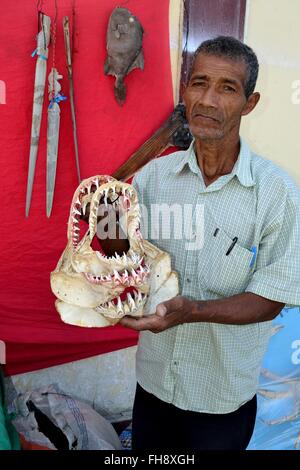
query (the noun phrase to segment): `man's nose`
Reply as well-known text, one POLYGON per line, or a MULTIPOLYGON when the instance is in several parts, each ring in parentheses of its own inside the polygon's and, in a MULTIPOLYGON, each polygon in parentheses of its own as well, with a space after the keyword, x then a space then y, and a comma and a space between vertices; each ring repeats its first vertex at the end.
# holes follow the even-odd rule
POLYGON ((203 90, 199 99, 200 102, 203 107, 207 107, 207 108, 211 107, 216 108, 218 107, 218 96, 216 90, 212 87, 207 87, 207 88, 203 90))

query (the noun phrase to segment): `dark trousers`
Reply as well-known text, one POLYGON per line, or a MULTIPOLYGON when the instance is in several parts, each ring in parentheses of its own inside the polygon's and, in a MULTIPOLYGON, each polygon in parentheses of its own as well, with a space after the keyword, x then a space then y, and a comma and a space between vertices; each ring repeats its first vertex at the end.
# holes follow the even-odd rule
POLYGON ((182 410, 157 398, 147 392, 138 384, 137 386, 133 411, 132 433, 133 451, 153 450, 170 451, 180 450, 184 451, 207 450, 245 450, 251 438, 255 422, 257 407, 256 395, 248 402, 235 411, 227 414, 209 414, 182 410))

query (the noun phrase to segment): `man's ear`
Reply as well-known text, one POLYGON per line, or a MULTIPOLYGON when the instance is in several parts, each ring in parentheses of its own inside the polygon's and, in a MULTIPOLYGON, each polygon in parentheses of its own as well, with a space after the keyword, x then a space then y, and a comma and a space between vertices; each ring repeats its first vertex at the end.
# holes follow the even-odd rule
POLYGON ((260 93, 258 92, 254 92, 256 93, 253 93, 249 96, 241 114, 243 116, 244 116, 250 113, 256 106, 260 99, 260 93))

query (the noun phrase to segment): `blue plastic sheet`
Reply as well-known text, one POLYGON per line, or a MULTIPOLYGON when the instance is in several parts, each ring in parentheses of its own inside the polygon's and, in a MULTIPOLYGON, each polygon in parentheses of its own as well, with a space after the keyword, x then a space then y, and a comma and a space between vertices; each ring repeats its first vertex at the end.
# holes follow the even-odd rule
POLYGON ((285 308, 282 312, 273 322, 273 334, 263 361, 260 377, 258 396, 258 412, 254 431, 248 450, 300 450, 300 308, 285 308))

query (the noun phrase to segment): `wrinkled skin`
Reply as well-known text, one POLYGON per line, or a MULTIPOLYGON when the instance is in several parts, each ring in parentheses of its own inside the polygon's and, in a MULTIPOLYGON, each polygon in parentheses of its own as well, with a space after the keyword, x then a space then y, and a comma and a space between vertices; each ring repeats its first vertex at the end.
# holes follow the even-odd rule
POLYGON ((120 182, 109 176, 96 176, 83 181, 75 192, 72 202, 68 224, 68 242, 55 270, 51 275, 51 288, 57 298, 56 307, 63 321, 75 325, 89 327, 95 326, 100 327, 115 324, 126 315, 137 317, 155 311, 156 305, 178 294, 178 281, 177 274, 171 270, 170 256, 142 238, 139 228, 140 216, 136 191, 131 185, 120 182), (127 238, 128 251, 108 256, 99 240, 105 233, 106 221, 110 229, 115 219, 127 238), (85 216, 88 204, 90 208, 88 231, 83 235, 79 220, 85 216), (103 226, 98 222, 100 213, 102 217, 103 226))

